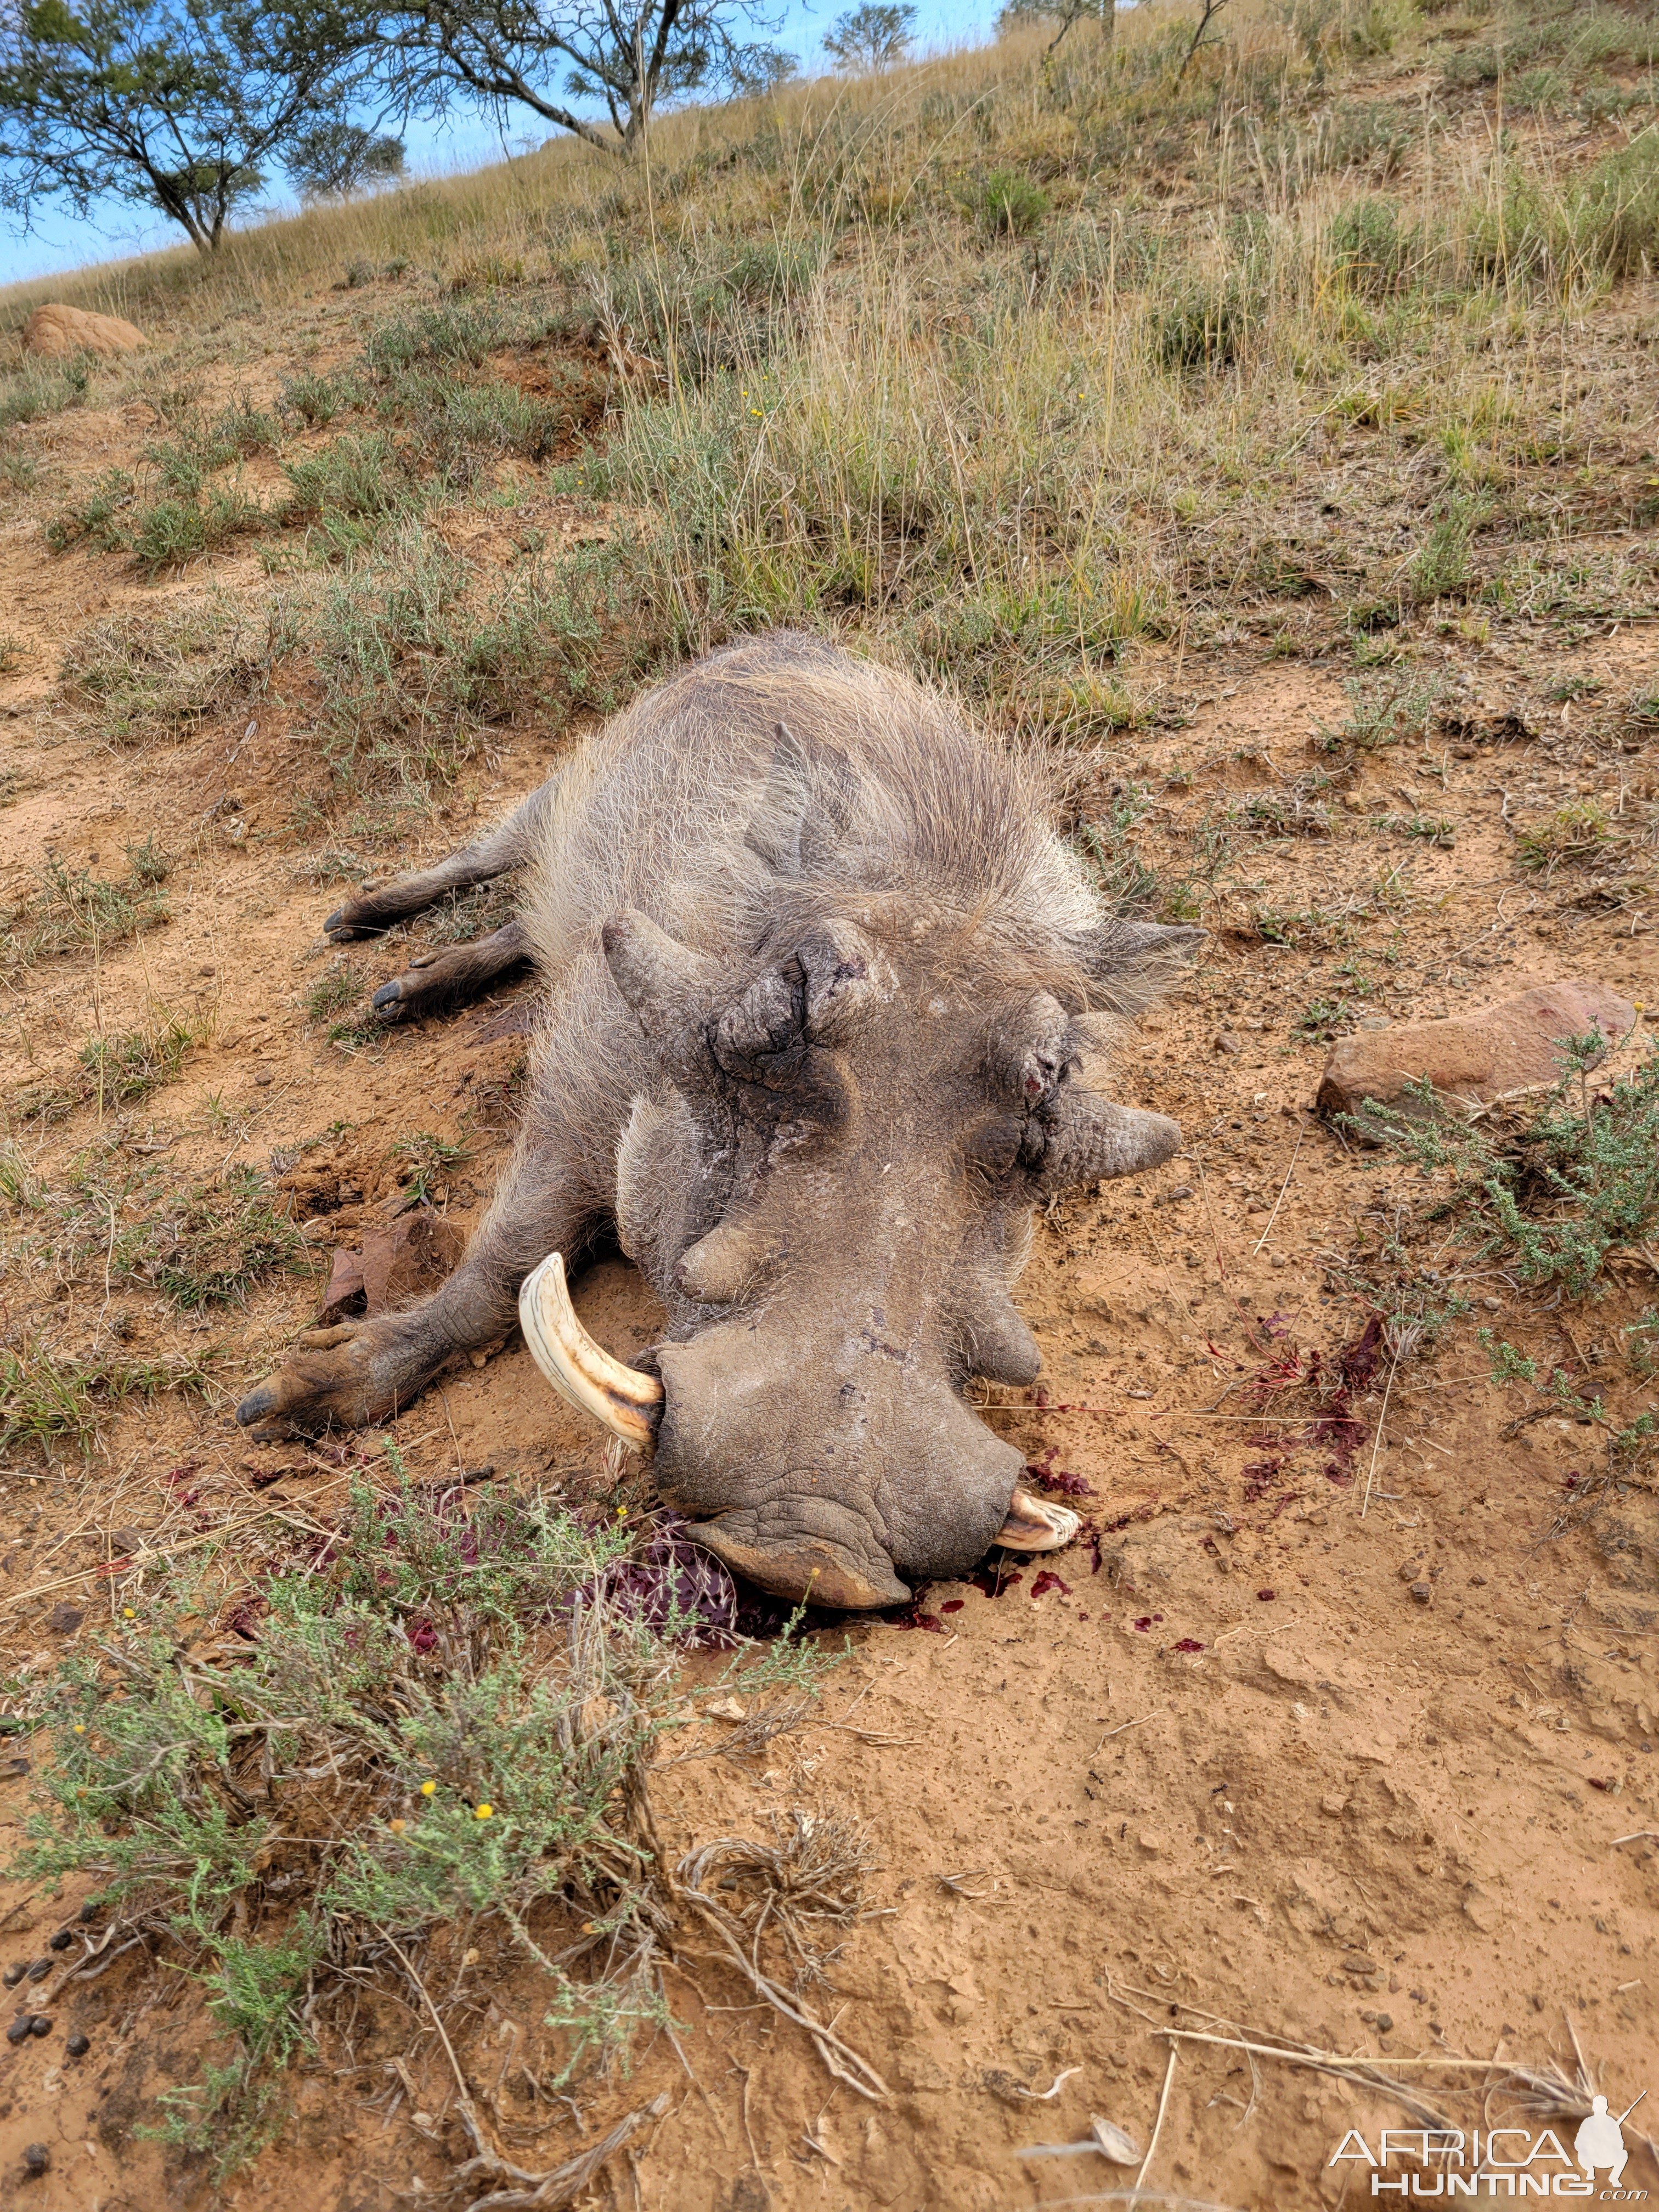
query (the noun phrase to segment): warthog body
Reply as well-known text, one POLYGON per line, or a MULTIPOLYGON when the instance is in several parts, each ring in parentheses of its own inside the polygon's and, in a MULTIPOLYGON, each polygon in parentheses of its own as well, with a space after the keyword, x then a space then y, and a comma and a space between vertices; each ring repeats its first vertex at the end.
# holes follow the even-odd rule
POLYGON ((459 1269, 435 1295, 407 1312, 311 1334, 239 1417, 309 1429, 377 1419, 409 1401, 452 1356, 506 1334, 523 1279, 551 1250, 576 1255, 610 1223, 665 1304, 670 1326, 653 1357, 656 1480, 708 1547, 774 1591, 860 1607, 906 1597, 896 1568, 933 1577, 967 1570, 1002 1531, 1022 1461, 970 1408, 969 1378, 1029 1384, 1040 1358, 1009 1294, 1027 1252, 1032 1206, 1054 1192, 1160 1163, 1180 1142, 1174 1122, 1112 1104, 1097 1087, 1113 1016, 1131 1015, 1182 962, 1192 933, 1109 920, 1048 820, 1045 793, 1021 762, 977 737, 944 701, 809 637, 779 633, 723 651, 649 693, 587 744, 500 830, 439 868, 359 901, 330 921, 336 935, 367 933, 460 884, 527 864, 521 922, 383 988, 375 1003, 393 1018, 468 991, 529 951, 544 986, 528 1109, 513 1161, 459 1269))

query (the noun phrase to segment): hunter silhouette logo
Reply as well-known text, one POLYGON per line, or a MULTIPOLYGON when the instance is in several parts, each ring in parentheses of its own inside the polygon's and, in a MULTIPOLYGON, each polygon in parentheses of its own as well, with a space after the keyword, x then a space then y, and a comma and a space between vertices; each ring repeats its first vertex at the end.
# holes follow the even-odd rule
POLYGON ((1585 2177, 1593 2180, 1596 2170, 1608 2167, 1607 2186, 1619 2187, 1628 2154, 1623 2142, 1622 2123, 1642 2099, 1638 2097, 1616 2118, 1608 2112, 1607 2096, 1598 2094, 1593 2098, 1591 2113, 1581 2123, 1574 2140, 1574 2155, 1585 2177))

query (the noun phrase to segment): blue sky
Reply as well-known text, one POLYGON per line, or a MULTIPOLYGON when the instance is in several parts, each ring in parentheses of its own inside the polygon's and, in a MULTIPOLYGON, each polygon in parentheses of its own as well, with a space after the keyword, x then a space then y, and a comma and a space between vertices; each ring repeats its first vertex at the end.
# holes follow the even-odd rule
MULTIPOLYGON (((36 210, 31 234, 21 236, 8 227, 10 219, 0 214, 0 283, 184 242, 179 228, 124 202, 101 204, 84 222, 49 204, 36 210)), ((493 126, 478 114, 458 108, 444 125, 413 125, 405 137, 410 167, 419 174, 463 170, 500 158, 502 142, 493 126)), ((917 0, 917 36, 923 47, 975 41, 988 35, 1000 0, 917 0)), ((787 14, 775 42, 799 56, 805 69, 813 72, 822 64, 821 42, 825 29, 850 0, 827 0, 811 7, 803 0, 787 0, 787 14)), ((524 111, 521 136, 536 145, 548 134, 538 117, 524 111)))

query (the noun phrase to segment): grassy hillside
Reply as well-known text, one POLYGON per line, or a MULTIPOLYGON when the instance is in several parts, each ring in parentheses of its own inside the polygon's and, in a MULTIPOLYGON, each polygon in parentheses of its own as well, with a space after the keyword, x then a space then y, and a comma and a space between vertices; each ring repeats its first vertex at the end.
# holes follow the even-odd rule
POLYGON ((1100 36, 1013 41, 880 78, 674 118, 634 170, 568 145, 471 177, 274 223, 236 237, 210 268, 183 252, 3 295, 8 325, 47 292, 137 318, 158 340, 140 367, 67 374, 13 365, 0 386, 8 500, 37 514, 53 551, 118 550, 143 577, 210 574, 215 555, 242 542, 270 574, 264 641, 249 648, 246 606, 171 600, 158 635, 131 620, 71 649, 70 684, 125 736, 278 666, 308 672, 321 805, 349 787, 448 779, 484 729, 536 703, 606 706, 665 661, 758 623, 828 623, 951 684, 1012 731, 1074 747, 1166 712, 1187 656, 1219 640, 1286 654, 1341 643, 1362 670, 1522 610, 1616 618, 1652 596, 1639 538, 1656 514, 1651 458, 1626 432, 1652 358, 1645 274, 1659 241, 1658 17, 1640 9, 1448 9, 1298 3, 1224 17, 1226 37, 1180 70, 1193 31, 1187 11, 1148 6, 1100 36), (75 485, 35 454, 52 410, 142 398, 161 419, 137 465, 75 485), (539 491, 584 520, 569 544, 529 526, 507 561, 457 548, 453 519, 481 507, 507 520, 539 491), (275 349, 317 358, 276 380, 260 372, 275 349))

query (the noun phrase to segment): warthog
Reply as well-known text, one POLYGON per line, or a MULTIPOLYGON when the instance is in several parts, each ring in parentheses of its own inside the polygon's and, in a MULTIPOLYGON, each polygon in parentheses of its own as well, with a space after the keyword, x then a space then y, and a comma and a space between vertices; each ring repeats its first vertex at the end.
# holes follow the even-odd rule
POLYGON ((1099 1086, 1110 1029, 1183 967, 1194 932, 1109 918, 1047 817, 1045 793, 1026 763, 976 736, 947 702, 811 637, 781 632, 732 647, 676 676, 613 720, 497 830, 435 868, 357 899, 329 919, 337 938, 373 933, 457 886, 527 867, 520 921, 382 987, 374 1003, 393 1018, 453 1000, 529 956, 544 989, 528 1107, 512 1161, 459 1268, 435 1294, 406 1311, 308 1333, 238 1411, 240 1421, 306 1430, 380 1419, 407 1403, 455 1355, 503 1337, 518 1313, 536 1362, 564 1394, 653 1458, 656 1485, 701 1545, 770 1592, 851 1609, 907 1599, 897 1568, 931 1579, 964 1572, 994 1545, 1051 1550, 1075 1534, 1076 1518, 1018 1490, 1022 1455, 978 1419, 967 1395, 971 1377, 1018 1388, 1036 1377, 1040 1354, 1010 1295, 1029 1248, 1032 1208, 1055 1194, 1161 1164, 1181 1142, 1175 1121, 1113 1103, 1099 1086), (667 1333, 636 1370, 610 1360, 574 1320, 557 1255, 577 1258, 609 1223, 667 1307, 667 1333))

